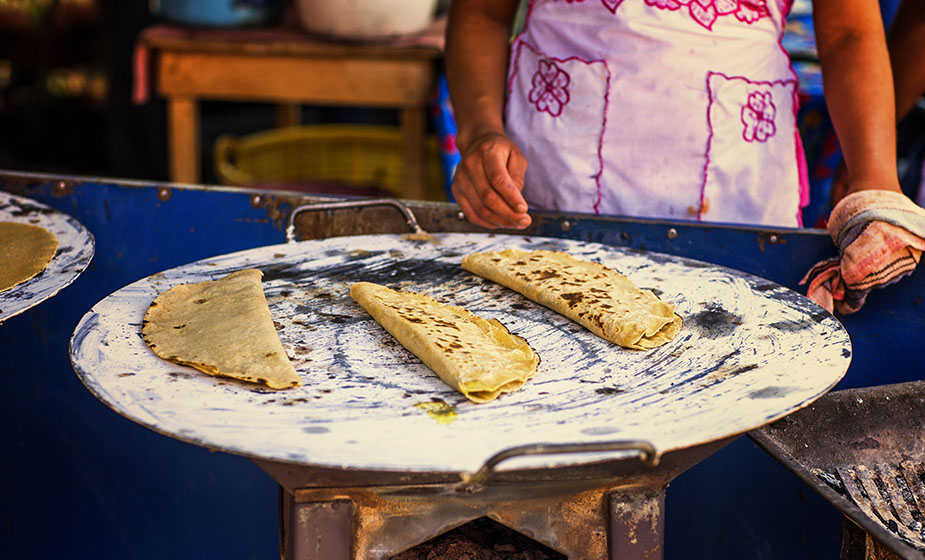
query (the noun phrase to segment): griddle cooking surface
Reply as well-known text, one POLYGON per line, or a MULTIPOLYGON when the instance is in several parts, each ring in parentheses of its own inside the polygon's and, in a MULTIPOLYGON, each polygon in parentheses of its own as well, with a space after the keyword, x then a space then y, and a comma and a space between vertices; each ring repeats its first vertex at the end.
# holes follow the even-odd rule
MULTIPOLYGON (((803 296, 773 283, 740 272, 687 259, 568 240, 480 234, 436 234, 439 243, 406 240, 396 235, 345 237, 264 247, 204 260, 148 277, 117 291, 94 306, 79 323, 71 340, 72 364, 87 387, 117 412, 157 431, 194 443, 258 458, 342 468, 461 472, 475 470, 495 452, 522 444, 648 440, 664 453, 748 431, 804 406, 832 387, 846 371, 851 355, 849 338, 837 320, 803 296), (177 284, 216 279, 238 269, 261 268, 265 291, 279 335, 305 385, 284 392, 211 376, 161 360, 145 346, 140 336, 142 317, 154 297, 177 284), (458 264, 470 252, 511 247, 560 250, 613 267, 675 306, 685 325, 673 342, 651 351, 626 350, 605 341, 567 319, 507 289, 466 272, 458 264), (542 358, 536 377, 520 390, 487 404, 470 404, 394 340, 348 294, 355 281, 372 281, 394 288, 428 293, 441 302, 465 307, 485 318, 495 318, 526 339, 542 358), (440 400, 453 409, 450 414, 432 415, 420 404, 440 400)), ((578 455, 529 459, 530 466, 574 464, 602 457, 578 455)))
POLYGON ((57 238, 58 247, 55 255, 44 271, 23 283, 4 291, 0 291, 0 323, 7 319, 28 309, 55 295, 59 291, 73 282, 88 265, 94 253, 94 243, 92 235, 74 218, 31 199, 0 191, 0 221, 24 223, 41 227, 53 234, 57 238))

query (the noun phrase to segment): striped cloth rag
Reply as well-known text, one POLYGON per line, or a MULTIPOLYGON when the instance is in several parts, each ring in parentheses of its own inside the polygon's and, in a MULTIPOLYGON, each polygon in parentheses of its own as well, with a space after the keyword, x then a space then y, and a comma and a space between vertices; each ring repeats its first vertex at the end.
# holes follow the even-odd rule
POLYGON ((900 192, 869 190, 851 194, 838 203, 832 212, 828 224, 828 231, 839 251, 839 256, 819 262, 807 274, 799 284, 809 284, 807 296, 831 312, 835 310, 843 314, 854 313, 861 308, 871 290, 889 285, 912 273, 917 265, 925 248, 925 211, 900 192))

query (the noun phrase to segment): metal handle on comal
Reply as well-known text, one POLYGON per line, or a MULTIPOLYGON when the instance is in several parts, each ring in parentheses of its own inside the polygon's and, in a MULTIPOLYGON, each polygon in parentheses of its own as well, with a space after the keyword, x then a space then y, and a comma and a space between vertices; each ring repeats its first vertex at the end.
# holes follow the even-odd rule
POLYGON ((502 462, 515 457, 529 456, 580 453, 621 451, 639 451, 641 460, 648 466, 653 468, 659 464, 661 454, 650 442, 641 440, 625 440, 621 441, 583 443, 549 444, 530 444, 509 448, 497 453, 488 459, 480 469, 472 474, 464 474, 462 482, 456 487, 456 491, 470 493, 477 491, 495 471, 495 467, 502 462))
POLYGON ((293 209, 289 217, 289 222, 286 231, 287 242, 295 242, 295 217, 301 212, 359 208, 375 206, 389 206, 398 210, 403 216, 407 225, 411 229, 413 234, 427 234, 420 226, 414 214, 406 205, 395 199, 387 198, 352 201, 343 201, 303 205, 293 209))

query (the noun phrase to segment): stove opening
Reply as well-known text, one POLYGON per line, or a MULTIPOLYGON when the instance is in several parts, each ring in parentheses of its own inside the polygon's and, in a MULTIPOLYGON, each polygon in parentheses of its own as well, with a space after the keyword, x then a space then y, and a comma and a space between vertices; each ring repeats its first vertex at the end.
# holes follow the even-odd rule
POLYGON ((488 518, 483 517, 451 530, 413 548, 393 556, 390 560, 563 560, 567 560, 566 556, 547 547, 518 532, 488 518))

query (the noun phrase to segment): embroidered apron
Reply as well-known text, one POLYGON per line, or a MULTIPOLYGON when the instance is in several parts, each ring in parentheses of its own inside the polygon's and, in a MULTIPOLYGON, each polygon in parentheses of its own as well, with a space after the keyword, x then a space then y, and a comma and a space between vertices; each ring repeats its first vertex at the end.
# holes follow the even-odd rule
POLYGON ((513 41, 505 113, 507 131, 529 160, 524 195, 532 208, 580 212, 798 227, 800 208, 807 203, 808 186, 803 153, 796 125, 797 79, 780 41, 789 0, 531 0, 522 33, 513 41))

